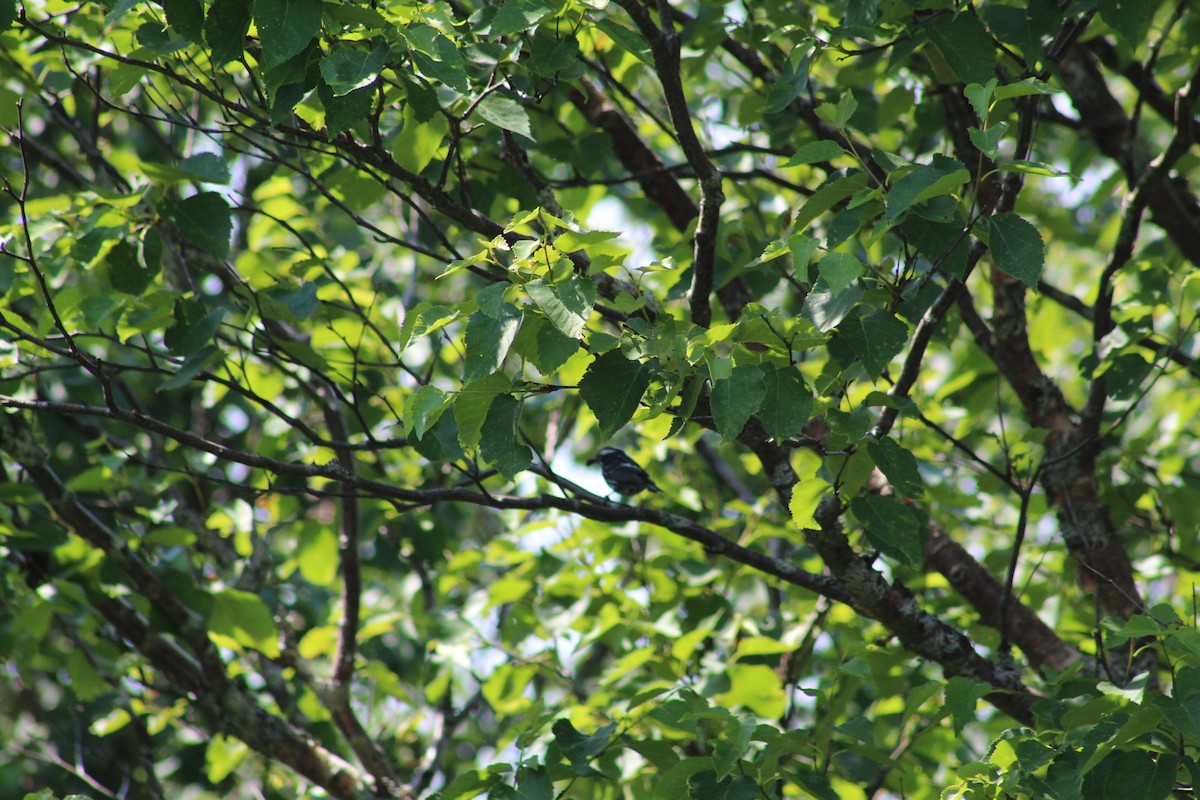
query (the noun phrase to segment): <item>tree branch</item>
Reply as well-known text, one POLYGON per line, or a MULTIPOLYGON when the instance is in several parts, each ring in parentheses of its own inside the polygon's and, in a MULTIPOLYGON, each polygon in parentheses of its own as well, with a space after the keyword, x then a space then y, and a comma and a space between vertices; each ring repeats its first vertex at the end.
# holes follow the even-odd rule
MULTIPOLYGON (((157 577, 143 558, 83 506, 50 468, 22 413, 0 414, 0 449, 21 466, 30 480, 66 527, 105 554, 112 564, 128 576, 133 587, 170 621, 178 634, 195 655, 199 673, 189 665, 192 661, 164 643, 158 636, 132 639, 143 643, 142 653, 171 675, 199 681, 191 689, 199 706, 207 711, 220 728, 231 733, 258 752, 287 765, 340 800, 366 800, 369 794, 362 787, 362 778, 353 767, 257 705, 230 678, 201 615, 189 608, 157 577)), ((99 607, 136 636, 145 627, 122 602, 101 603, 99 607)))
POLYGON ((699 219, 694 237, 693 277, 690 292, 690 310, 693 323, 707 329, 712 319, 710 296, 713 291, 717 234, 720 218, 720 208, 725 199, 722 187, 722 175, 708 157, 696 133, 681 81, 680 35, 675 29, 665 2, 659 4, 661 28, 655 24, 640 0, 617 0, 618 4, 629 14, 650 46, 670 117, 677 139, 686 159, 699 180, 701 192, 699 219))

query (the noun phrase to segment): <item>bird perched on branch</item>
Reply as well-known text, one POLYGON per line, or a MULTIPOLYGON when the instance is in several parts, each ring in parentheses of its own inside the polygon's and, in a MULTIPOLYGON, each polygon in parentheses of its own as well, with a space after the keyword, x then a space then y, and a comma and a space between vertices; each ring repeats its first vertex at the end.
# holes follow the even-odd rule
POLYGON ((625 496, 635 495, 644 490, 659 492, 660 490, 644 469, 619 448, 605 447, 598 451, 595 457, 587 461, 588 465, 599 464, 604 478, 613 491, 625 496))

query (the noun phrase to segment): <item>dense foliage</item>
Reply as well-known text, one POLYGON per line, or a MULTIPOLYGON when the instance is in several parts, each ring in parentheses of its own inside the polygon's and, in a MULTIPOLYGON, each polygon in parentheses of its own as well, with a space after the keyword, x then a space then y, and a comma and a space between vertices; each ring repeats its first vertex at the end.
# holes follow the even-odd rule
POLYGON ((1164 798, 1200 782, 1200 648, 1193 592, 1200 559, 1197 114, 1200 9, 1185 0, 833 0, 713 4, 679 0, 396 0, 121 0, 111 3, 0 0, 0 237, 0 654, 0 796, 166 798, 794 798, 943 797, 1164 798), (624 448, 664 491, 617 498, 586 463, 603 445, 624 448))

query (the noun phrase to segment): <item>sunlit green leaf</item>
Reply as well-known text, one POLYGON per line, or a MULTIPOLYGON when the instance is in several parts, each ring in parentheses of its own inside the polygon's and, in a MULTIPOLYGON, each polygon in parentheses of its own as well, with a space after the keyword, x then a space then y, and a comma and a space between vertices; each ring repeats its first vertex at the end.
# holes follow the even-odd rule
POLYGON ((245 646, 254 648, 270 658, 279 654, 279 635, 270 611, 257 595, 234 589, 225 589, 214 594, 212 607, 208 622, 214 633, 224 635, 245 646))
POLYGON ((520 103, 513 99, 499 94, 491 94, 484 98, 477 106, 477 112, 484 119, 497 126, 529 138, 533 138, 527 113, 520 103))
POLYGON ((387 55, 387 48, 382 43, 369 50, 350 47, 345 47, 332 53, 320 62, 320 72, 337 97, 370 84, 376 79, 387 55))

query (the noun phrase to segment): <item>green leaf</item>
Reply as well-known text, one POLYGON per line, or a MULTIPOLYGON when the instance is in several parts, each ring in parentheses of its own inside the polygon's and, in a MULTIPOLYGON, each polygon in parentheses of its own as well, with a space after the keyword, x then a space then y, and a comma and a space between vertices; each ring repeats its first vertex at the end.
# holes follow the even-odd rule
MULTIPOLYGON (((264 79, 270 108, 269 119, 277 125, 290 118, 293 109, 311 88, 309 84, 310 60, 319 54, 319 49, 310 48, 265 71, 264 79)), ((323 90, 327 100, 336 101, 327 85, 322 81, 319 85, 323 90)))
POLYGON ((404 324, 398 339, 397 347, 402 351, 407 348, 411 341, 434 333, 459 318, 460 309, 423 302, 417 304, 405 317, 404 324))
POLYGON ((726 777, 718 781, 715 771, 707 770, 691 775, 687 781, 688 791, 687 800, 753 800, 758 796, 759 788, 753 779, 745 775, 734 777, 726 777))
POLYGON ((1120 35, 1129 46, 1136 48, 1144 44, 1155 13, 1162 0, 1097 0, 1096 6, 1103 21, 1120 35))
POLYGON ((426 385, 420 387, 406 398, 403 415, 405 435, 412 435, 419 439, 423 438, 427 430, 437 422, 446 407, 446 394, 433 385, 426 385))
POLYGON ((1036 288, 1044 267, 1044 244, 1038 229, 1015 213, 1005 213, 991 217, 988 234, 988 242, 994 263, 1003 272, 1019 280, 1030 288, 1036 288))
POLYGON ((214 66, 219 67, 240 57, 243 51, 251 20, 251 0, 214 0, 205 20, 204 33, 205 41, 211 49, 211 59, 214 66))
POLYGON ((10 369, 20 363, 20 347, 17 343, 7 339, 0 339, 0 370, 10 369))
POLYGON ((689 421, 696 408, 700 396, 707 382, 694 375, 687 378, 680 399, 679 405, 672 408, 671 411, 674 416, 665 438, 671 438, 677 435, 689 421))
POLYGON ((449 133, 449 123, 443 114, 436 114, 426 121, 419 121, 418 113, 412 103, 405 104, 403 116, 403 125, 391 148, 392 155, 400 166, 413 173, 418 174, 426 167, 441 150, 449 133))
POLYGON ((554 722, 551 728, 555 741, 564 757, 575 766, 588 766, 591 761, 608 747, 617 726, 614 722, 599 728, 592 735, 584 735, 579 731, 566 719, 559 719, 554 722))
MULTIPOLYGON (((374 106, 375 90, 369 87, 360 88, 342 96, 335 96, 328 84, 323 81, 318 84, 318 94, 325 111, 325 127, 328 134, 333 135, 349 130, 362 123, 368 118, 374 106)), ((363 187, 369 192, 376 188, 376 184, 364 180, 361 175, 345 174, 345 179, 363 187)), ((354 203, 363 203, 358 207, 363 207, 367 204, 356 198, 354 203)))
POLYGON ((1006 122, 998 122, 985 131, 974 127, 968 128, 968 135, 972 143, 986 156, 993 159, 997 157, 999 145, 1006 133, 1008 126, 1006 122))
POLYGON ((530 139, 533 138, 530 127, 528 115, 524 107, 515 100, 497 93, 493 93, 484 98, 476 107, 476 111, 486 120, 496 126, 513 132, 530 139))
POLYGON ((250 747, 241 741, 221 734, 217 734, 207 741, 205 748, 206 778, 213 784, 220 783, 239 767, 251 752, 250 747))
POLYGON ((794 221, 793 229, 797 233, 802 232, 811 222, 838 203, 865 188, 868 184, 867 174, 861 172, 855 172, 847 176, 837 178, 823 185, 807 200, 794 221))
POLYGON ((769 435, 779 441, 800 433, 811 418, 814 404, 812 393, 796 368, 792 367, 764 368, 763 375, 764 392, 760 414, 764 427, 769 435))
POLYGON ((551 79, 574 80, 583 76, 585 69, 578 42, 572 35, 552 35, 544 31, 540 31, 529 44, 531 56, 528 63, 530 70, 538 77, 551 79))
POLYGON ((595 21, 596 27, 606 34, 615 42, 640 61, 649 65, 653 65, 653 58, 650 52, 650 48, 640 34, 618 23, 611 17, 603 17, 595 21))
POLYGON ((86 703, 96 699, 111 690, 108 680, 98 672, 86 655, 78 649, 73 649, 67 654, 65 667, 68 680, 63 683, 69 688, 72 695, 79 700, 86 703))
POLYGON ((427 459, 433 462, 451 462, 461 460, 465 455, 459 443, 459 434, 456 420, 454 414, 442 414, 438 419, 437 423, 421 437, 411 441, 415 450, 427 459))
POLYGON ((139 295, 147 289, 157 273, 157 269, 148 269, 141 264, 138 255, 138 248, 130 242, 122 240, 114 244, 105 258, 105 265, 112 288, 117 291, 132 295, 139 295))
POLYGON ((816 800, 840 800, 841 795, 832 788, 829 777, 824 773, 811 771, 801 768, 793 772, 797 784, 801 787, 816 800))
POLYGON ((839 144, 830 140, 820 140, 809 143, 798 148, 793 156, 779 166, 785 168, 827 161, 849 153, 839 144))
POLYGON ((1182 735, 1193 741, 1200 740, 1200 695, 1194 694, 1181 699, 1158 696, 1154 698, 1154 703, 1163 714, 1168 722, 1182 735))
POLYGON ((516 339, 513 344, 513 349, 532 363, 542 375, 549 376, 561 367, 574 355, 578 352, 581 345, 579 340, 565 336, 550 323, 546 318, 531 314, 524 321, 516 339))
POLYGON ((998 81, 993 77, 984 84, 970 83, 964 88, 964 94, 972 106, 980 123, 986 125, 988 120, 992 100, 998 81))
POLYGON ((909 240, 926 259, 946 273, 961 278, 965 275, 969 256, 969 236, 964 235, 963 226, 949 222, 937 222, 926 219, 916 214, 906 216, 900 228, 909 240))
POLYGON ((219 308, 206 314, 203 307, 194 301, 180 300, 175 303, 174 312, 175 324, 165 332, 164 342, 170 351, 176 355, 189 356, 196 353, 209 344, 225 315, 227 309, 219 308))
POLYGON ((913 205, 930 198, 955 193, 971 176, 959 161, 938 156, 933 165, 920 167, 898 179, 887 194, 887 205, 886 218, 893 221, 913 205))
POLYGON ((768 263, 778 258, 790 253, 790 247, 787 239, 778 239, 770 242, 764 249, 761 255, 746 264, 747 269, 764 263, 768 263))
POLYGON ((482 432, 491 406, 498 396, 505 395, 511 388, 511 381, 501 373, 495 373, 467 384, 460 390, 454 401, 454 416, 458 429, 458 441, 467 452, 476 451, 482 437, 482 432))
POLYGON ((136 65, 120 64, 108 72, 107 84, 110 91, 114 97, 122 97, 141 83, 149 71, 136 65))
POLYGON ((510 315, 512 306, 504 299, 511 285, 502 281, 489 285, 475 294, 475 301, 480 311, 494 319, 501 320, 510 315))
POLYGON ((827 103, 821 104, 816 110, 817 115, 822 119, 837 128, 844 128, 858 108, 858 103, 852 91, 847 90, 842 93, 837 104, 827 103))
POLYGON ((484 791, 496 785, 500 780, 498 776, 485 770, 467 770, 458 772, 455 778, 438 793, 440 800, 467 800, 471 798, 476 798, 484 791))
POLYGON ((611 350, 596 357, 579 383, 579 393, 596 418, 603 438, 608 439, 631 418, 649 384, 648 370, 641 362, 627 359, 617 350, 611 350))
POLYGON ((201 182, 221 184, 229 183, 231 176, 228 164, 222 156, 214 153, 200 153, 182 159, 177 166, 178 170, 189 178, 201 182))
POLYGON ((826 255, 817 265, 819 275, 834 295, 839 294, 847 288, 863 274, 864 268, 862 263, 854 254, 836 251, 826 255))
POLYGON ((996 166, 998 171, 1011 171, 1047 177, 1062 177, 1070 174, 1047 163, 1019 159, 996 166))
POLYGON ((317 586, 333 587, 337 581, 338 571, 338 542, 334 527, 315 520, 305 520, 297 538, 295 554, 296 562, 304 578, 317 586))
POLYGON ((465 338, 464 380, 470 381, 482 378, 499 369, 521 324, 522 312, 510 304, 503 302, 499 318, 492 316, 482 310, 471 315, 468 321, 465 338))
POLYGON ((806 47, 797 47, 792 50, 791 55, 768 92, 765 109, 766 113, 773 114, 783 111, 804 89, 808 82, 809 70, 813 56, 813 49, 806 47))
POLYGON ((837 330, 861 362, 868 377, 874 378, 880 375, 894 357, 903 350, 908 341, 908 328, 903 322, 887 312, 882 311, 864 319, 857 313, 849 316, 838 325, 837 330))
POLYGON ((1170 753, 1154 753, 1139 751, 1113 752, 1106 760, 1112 761, 1103 784, 1103 797, 1124 800, 1167 800, 1176 788, 1176 779, 1180 761, 1179 757, 1170 753))
POLYGON ((187 356, 173 375, 157 386, 156 392, 170 391, 182 388, 203 371, 224 360, 224 350, 209 344, 187 356))
POLYGON ((477 34, 494 37, 510 36, 530 29, 556 9, 544 0, 506 0, 496 11, 489 24, 482 26, 477 30, 477 34))
POLYGON ((202 43, 203 39, 204 15, 204 9, 201 0, 163 0, 163 7, 169 27, 180 36, 194 43, 202 43))
POLYGON ((453 42, 445 36, 427 25, 417 24, 403 27, 399 29, 412 48, 411 55, 421 74, 441 83, 460 94, 465 95, 470 91, 470 82, 462 56, 453 42))
POLYGON ((783 715, 787 706, 787 693, 783 687, 778 674, 774 669, 763 664, 752 664, 734 663, 728 667, 727 673, 731 686, 730 690, 718 696, 719 702, 732 706, 743 706, 761 717, 769 719, 777 719, 783 715))
POLYGON ((944 692, 944 708, 950 712, 956 733, 961 733, 964 727, 976 721, 976 708, 977 702, 991 687, 986 683, 957 676, 949 679, 946 684, 944 692))
POLYGON ((758 408, 765 394, 763 372, 758 366, 751 364, 734 367, 729 378, 712 381, 711 404, 714 421, 718 431, 726 441, 736 438, 741 432, 748 419, 758 408))
POLYGON ((1036 78, 1032 77, 997 87, 994 94, 997 99, 1007 99, 1015 97, 1033 95, 1045 95, 1059 93, 1063 91, 1048 84, 1036 78))
POLYGON ((918 566, 921 562, 926 533, 920 527, 917 515, 893 497, 880 495, 860 496, 851 501, 851 510, 861 523, 869 541, 883 553, 910 566, 918 566))
POLYGON ((564 280, 554 283, 544 279, 535 279, 525 284, 525 289, 534 302, 561 333, 573 339, 579 338, 591 313, 596 296, 596 287, 593 282, 571 274, 564 280))
POLYGON ((852 286, 842 292, 835 294, 819 285, 808 293, 803 311, 820 332, 824 333, 838 326, 857 306, 863 296, 863 290, 857 286, 852 286))
POLYGON ((264 67, 270 69, 303 52, 320 30, 323 7, 321 0, 253 0, 253 17, 262 42, 264 67))
POLYGON ((909 498, 920 498, 926 489, 916 459, 909 451, 890 438, 880 440, 869 442, 867 448, 876 465, 884 474, 895 491, 909 498))
POLYGON ((215 192, 202 192, 187 198, 177 204, 169 212, 169 217, 188 241, 219 259, 223 259, 228 256, 233 225, 231 211, 223 196, 215 192))
POLYGON ((554 239, 554 247, 562 253, 573 253, 617 238, 621 235, 616 232, 600 230, 582 231, 566 230, 554 239))
POLYGON ((311 318, 320 307, 320 301, 317 295, 317 284, 312 282, 303 283, 298 285, 294 282, 286 282, 271 288, 260 294, 264 311, 266 316, 288 319, 295 322, 311 318))
POLYGON ((320 73, 332 90, 335 96, 341 96, 370 84, 377 78, 384 64, 388 49, 382 42, 369 51, 351 46, 344 46, 320 61, 320 73))
POLYGON ((279 634, 270 610, 256 594, 228 588, 213 594, 211 611, 208 617, 208 624, 212 633, 226 636, 244 646, 254 648, 268 657, 279 656, 279 634))
POLYGON ((488 409, 486 418, 483 424, 479 447, 482 458, 510 480, 514 479, 518 473, 529 468, 532 462, 531 451, 526 445, 518 441, 519 433, 520 403, 511 394, 501 394, 496 396, 488 409))
POLYGON ((943 14, 922 25, 922 29, 936 46, 949 66, 958 76, 963 83, 985 84, 995 76, 996 57, 994 44, 980 21, 972 13, 965 12, 956 14, 943 14))

